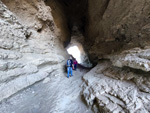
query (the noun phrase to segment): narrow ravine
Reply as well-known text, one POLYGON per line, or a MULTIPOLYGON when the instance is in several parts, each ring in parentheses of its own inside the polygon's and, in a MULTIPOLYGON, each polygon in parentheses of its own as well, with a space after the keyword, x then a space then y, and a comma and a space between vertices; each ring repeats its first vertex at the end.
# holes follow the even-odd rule
POLYGON ((49 77, 42 81, 30 87, 23 91, 21 91, 17 94, 15 95, 11 98, 5 101, 4 100, 2 104, 0 104, 0 113, 92 113, 92 111, 88 108, 87 107, 82 100, 81 97, 80 93, 82 89, 82 82, 83 84, 82 77, 83 75, 89 71, 86 69, 78 69, 77 71, 73 71, 73 77, 67 78, 66 75, 62 74, 62 76, 56 76, 60 73, 56 71, 52 73, 49 77))
POLYGON ((11 0, 0 0, 0 113, 93 113, 150 113, 150 38, 150 0, 138 0, 134 1, 124 0, 116 1, 118 0, 11 0), (80 65, 85 68, 78 68, 78 70, 73 72, 73 77, 68 78, 64 68, 66 61, 72 56, 73 60, 77 60, 80 65))

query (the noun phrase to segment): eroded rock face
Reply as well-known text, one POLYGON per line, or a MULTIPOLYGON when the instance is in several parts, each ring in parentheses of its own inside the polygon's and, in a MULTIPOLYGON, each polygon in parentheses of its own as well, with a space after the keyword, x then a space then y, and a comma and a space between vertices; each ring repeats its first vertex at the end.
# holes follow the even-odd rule
POLYGON ((47 6, 49 6, 51 9, 52 15, 53 17, 58 30, 56 30, 56 34, 59 34, 60 39, 64 46, 67 46, 69 43, 71 39, 70 38, 71 36, 70 31, 68 25, 68 20, 67 15, 64 8, 61 3, 61 0, 59 3, 59 0, 46 0, 45 2, 47 6))
POLYGON ((149 55, 150 51, 149 46, 146 47, 142 49, 140 48, 135 48, 128 50, 105 56, 104 57, 108 59, 110 59, 105 61, 101 60, 100 60, 99 64, 83 77, 85 83, 83 86, 83 96, 89 106, 91 106, 94 111, 97 112, 109 112, 116 113, 120 112, 124 113, 128 112, 133 113, 149 113, 150 111, 149 106, 150 102, 149 98, 150 94, 150 72, 149 68, 150 64, 149 59, 149 55))
POLYGON ((149 92, 150 88, 148 84, 146 83, 149 83, 149 76, 148 78, 149 73, 145 73, 145 77, 141 77, 141 73, 133 72, 132 70, 128 69, 122 69, 113 67, 109 61, 104 61, 106 62, 102 62, 99 64, 93 69, 85 75, 84 75, 83 79, 85 80, 85 84, 83 86, 83 96, 86 100, 87 104, 93 108, 95 112, 102 112, 120 113, 118 112, 125 113, 129 112, 132 113, 149 113, 150 111, 149 105, 150 103, 150 98, 149 100, 150 95, 149 92))
POLYGON ((48 7, 44 7, 44 1, 39 2, 37 1, 33 1, 37 4, 32 4, 32 2, 27 3, 27 1, 17 2, 19 1, 8 2, 8 6, 12 6, 11 10, 15 12, 16 16, 11 12, 8 9, 0 0, 0 57, 0 92, 1 90, 0 97, 0 101, 7 98, 21 90, 41 80, 50 75, 51 71, 57 70, 62 71, 62 64, 64 60, 65 55, 65 51, 62 47, 62 45, 59 41, 59 37, 55 33, 55 27, 53 19, 51 15, 50 8, 48 7), (17 7, 12 5, 14 3, 18 4, 17 7), (42 29, 39 33, 38 29, 42 29), (37 7, 34 9, 34 5, 37 7), (32 12, 29 10, 35 10, 32 12), (23 5, 25 7, 20 7, 23 5), (28 21, 26 16, 28 16, 28 21), (23 11, 22 13, 21 15, 21 11, 23 11))
POLYGON ((126 66, 131 68, 136 69, 142 70, 148 72, 150 71, 150 63, 149 59, 150 55, 150 51, 149 47, 145 47, 144 49, 136 48, 132 48, 134 49, 127 50, 115 55, 109 56, 108 56, 111 60, 114 66, 121 67, 121 68, 126 66))
POLYGON ((87 28, 87 35, 86 37, 88 45, 87 46, 89 49, 89 54, 91 54, 91 59, 95 59, 93 55, 100 57, 98 58, 102 58, 104 54, 109 54, 117 51, 121 49, 126 49, 134 47, 144 47, 150 43, 149 41, 150 29, 149 22, 150 24, 150 14, 149 9, 150 11, 150 5, 149 7, 150 1, 148 0, 136 0, 138 1, 130 0, 132 1, 125 0, 121 0, 117 1, 113 0, 89 0, 88 15, 88 24, 86 28, 87 28))
POLYGON ((149 14, 150 6, 148 5, 150 1, 140 1, 142 0, 135 1, 119 0, 121 1, 109 0, 104 1, 102 0, 89 0, 88 15, 88 20, 86 36, 86 40, 90 58, 95 62, 102 58, 110 59, 111 62, 106 61, 105 63, 101 61, 97 66, 84 76, 85 85, 83 87, 83 96, 89 106, 93 108, 95 112, 109 112, 116 113, 120 112, 122 113, 126 112, 137 113, 146 113, 150 112, 149 105, 150 101, 149 98, 150 94, 149 79, 149 47, 145 47, 149 45, 149 25, 150 21, 149 14))

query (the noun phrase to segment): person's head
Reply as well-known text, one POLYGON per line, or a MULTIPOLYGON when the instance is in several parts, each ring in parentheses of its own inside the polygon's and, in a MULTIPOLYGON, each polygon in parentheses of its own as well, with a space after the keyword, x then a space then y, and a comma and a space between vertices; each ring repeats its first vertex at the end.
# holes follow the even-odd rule
POLYGON ((72 59, 71 55, 69 59, 72 59))

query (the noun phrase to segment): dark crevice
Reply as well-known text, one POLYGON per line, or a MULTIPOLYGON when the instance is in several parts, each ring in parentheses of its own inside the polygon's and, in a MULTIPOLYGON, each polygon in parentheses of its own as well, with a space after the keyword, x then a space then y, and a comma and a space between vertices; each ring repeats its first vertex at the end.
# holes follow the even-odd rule
POLYGON ((37 32, 41 32, 42 30, 42 28, 41 28, 37 30, 37 32))
MULTIPOLYGON (((47 5, 50 5, 50 2, 52 5, 55 1, 55 3, 60 5, 61 9, 62 9, 65 16, 66 21, 67 19, 67 24, 69 32, 72 33, 72 30, 73 26, 77 26, 80 31, 80 32, 84 34, 85 30, 85 26, 87 21, 87 17, 88 5, 88 0, 57 0, 53 1, 55 0, 51 0, 49 1, 45 1, 47 5)), ((51 6, 53 10, 55 9, 54 6, 51 6)), ((57 6, 56 7, 57 9, 57 6)))
MULTIPOLYGON (((60 10, 62 11, 60 15, 60 17, 57 17, 56 19, 61 18, 61 14, 62 16, 63 14, 65 18, 63 18, 65 22, 64 24, 68 27, 66 28, 64 28, 64 26, 61 28, 62 30, 67 29, 67 30, 69 33, 69 34, 65 39, 63 42, 64 47, 66 48, 69 44, 71 40, 71 38, 74 34, 73 28, 75 25, 78 29, 78 31, 85 37, 83 37, 86 42, 82 43, 84 49, 87 53, 90 59, 89 60, 95 65, 93 66, 97 65, 98 59, 99 59, 96 54, 92 54, 88 53, 90 45, 87 44, 87 38, 89 41, 89 37, 87 35, 87 30, 89 22, 89 0, 50 0, 48 1, 49 0, 45 1, 47 5, 49 5, 52 9, 53 14, 55 15, 58 12, 55 10, 60 10), (56 5, 51 5, 54 4, 56 5), (54 6, 57 5, 59 6, 54 6)), ((100 17, 101 20, 105 12, 106 11, 109 4, 110 0, 105 0, 107 1, 102 1, 101 5, 101 9, 99 13, 100 17)), ((125 40, 125 35, 122 35, 122 36, 121 40, 125 40)), ((120 38, 116 38, 116 40, 120 41, 120 38)), ((94 42, 88 41, 91 44, 94 42)), ((53 19, 55 20, 55 18, 53 19)))
POLYGON ((105 6, 103 11, 102 12, 102 16, 103 16, 109 4, 110 0, 107 0, 104 6, 105 6))

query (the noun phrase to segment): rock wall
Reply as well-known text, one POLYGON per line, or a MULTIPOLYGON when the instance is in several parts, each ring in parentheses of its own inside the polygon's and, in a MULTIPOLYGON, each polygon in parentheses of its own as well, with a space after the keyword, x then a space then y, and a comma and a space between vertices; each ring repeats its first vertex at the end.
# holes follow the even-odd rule
POLYGON ((149 84, 150 76, 149 78, 150 64, 149 57, 150 50, 149 46, 150 42, 149 38, 150 32, 150 5, 149 7, 150 1, 148 0, 138 0, 134 1, 122 0, 117 1, 113 0, 89 0, 88 7, 88 16, 87 14, 88 23, 86 23, 86 30, 85 39, 86 45, 90 59, 94 62, 99 62, 99 64, 91 70, 91 71, 84 75, 83 80, 86 82, 83 86, 83 97, 89 106, 96 112, 127 113, 149 113, 150 111, 149 107, 150 101, 149 97, 150 95, 150 88, 149 84))
POLYGON ((48 0, 44 3, 46 3, 46 5, 51 7, 52 16, 53 16, 55 23, 58 29, 57 32, 61 38, 60 39, 64 46, 67 46, 67 43, 68 45, 71 39, 70 37, 71 37, 70 31, 69 29, 68 20, 66 12, 64 8, 61 3, 57 0, 48 0))
POLYGON ((87 105, 91 106, 91 107, 95 113, 99 112, 114 113, 149 113, 150 111, 150 106, 149 108, 150 100, 150 92, 149 94, 150 89, 149 84, 150 82, 149 73, 145 73, 127 68, 123 69, 112 66, 111 62, 107 60, 106 61, 102 61, 94 68, 91 71, 84 75, 83 80, 86 82, 83 86, 83 93, 82 93, 84 98, 87 103, 87 105))
POLYGON ((143 48, 144 46, 149 45, 150 25, 149 26, 150 20, 150 14, 149 9, 150 11, 150 5, 149 7, 150 1, 148 0, 135 0, 137 1, 131 0, 132 1, 125 0, 121 0, 117 1, 113 0, 89 0, 88 15, 88 20, 86 32, 87 45, 91 59, 94 59, 94 55, 100 58, 102 58, 104 54, 109 54, 117 51, 131 48, 135 47, 139 47, 143 48))
POLYGON ((23 24, 27 26, 36 30, 44 35, 45 32, 40 32, 42 31, 49 27, 55 34, 64 45, 67 43, 68 44, 70 40, 70 32, 68 28, 67 22, 67 18, 64 17, 66 16, 65 12, 63 8, 59 2, 54 0, 50 0, 45 2, 42 0, 41 0, 38 2, 37 0, 27 1, 29 0, 14 1, 2 0, 9 8, 18 18, 19 21, 23 24))
POLYGON ((63 42, 65 46, 66 47, 69 43, 71 40, 72 32, 72 28, 76 25, 83 34, 85 30, 84 26, 85 28, 84 24, 86 23, 86 16, 87 12, 88 0, 70 0, 72 1, 68 0, 46 0, 45 3, 49 6, 50 6, 52 10, 52 14, 55 22, 57 26, 60 30, 61 34, 61 39, 63 42))
POLYGON ((63 73, 62 65, 64 60, 67 55, 65 50, 62 45, 63 45, 59 40, 59 36, 56 35, 57 28, 52 17, 50 7, 46 6, 43 1, 39 1, 39 2, 35 0, 31 1, 26 0, 20 1, 12 1, 2 0, 9 7, 6 7, 0 0, 0 58, 0 92, 1 90, 0 97, 0 101, 10 97, 11 96, 21 90, 28 87, 50 75, 52 71, 56 71, 57 70, 63 73), (10 12, 8 9, 9 9, 15 13, 10 12))

